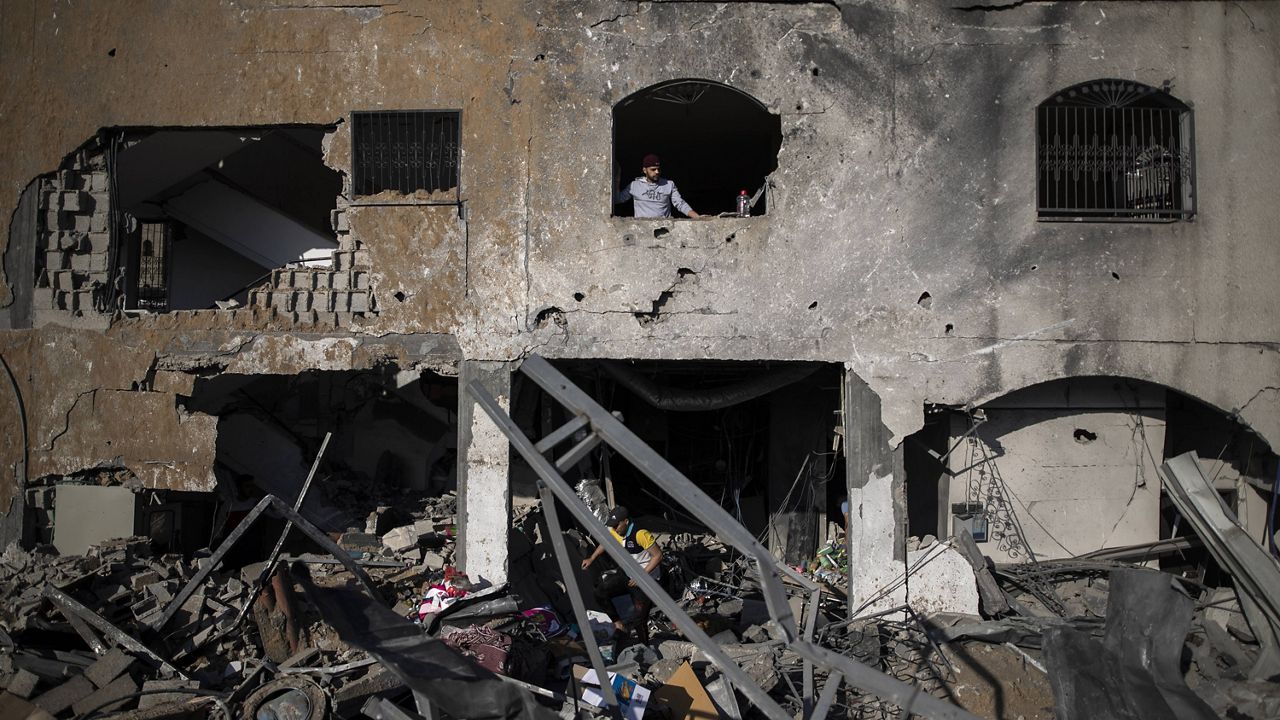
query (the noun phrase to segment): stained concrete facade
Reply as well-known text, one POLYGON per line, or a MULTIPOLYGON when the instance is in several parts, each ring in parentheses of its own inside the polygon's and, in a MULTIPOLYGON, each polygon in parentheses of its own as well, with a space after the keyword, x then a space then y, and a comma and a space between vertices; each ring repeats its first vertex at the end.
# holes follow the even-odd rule
MULTIPOLYGON (((568 0, 468 2, 255 2, 226 3, 0 3, 0 136, 0 245, 5 252, 3 356, 13 375, 28 432, 0 437, 6 505, 25 479, 104 465, 129 468, 145 485, 208 489, 216 423, 180 410, 184 375, 215 373, 293 374, 310 369, 455 368, 460 361, 511 362, 530 352, 565 358, 814 360, 842 363, 875 401, 846 407, 846 431, 877 438, 873 455, 849 459, 856 518, 879 518, 853 550, 871 564, 902 554, 902 478, 891 449, 921 424, 924 404, 976 405, 1038 382, 1074 376, 1123 376, 1168 386, 1237 416, 1273 448, 1280 439, 1280 317, 1272 308, 1280 255, 1273 234, 1280 225, 1280 118, 1274 111, 1280 9, 1266 3, 1017 3, 965 10, 909 0, 793 3, 568 0), (355 318, 309 319, 283 306, 125 317, 75 305, 30 330, 38 203, 19 203, 34 180, 52 174, 103 128, 257 127, 278 125, 334 126, 324 145, 324 164, 347 175, 334 212, 335 235, 354 265, 367 270, 371 306, 355 318), (1123 78, 1162 88, 1194 109, 1197 213, 1189 223, 1047 223, 1036 220, 1034 108, 1062 88, 1097 78, 1123 78), (731 85, 780 117, 782 139, 764 216, 693 221, 611 217, 612 115, 616 103, 648 87, 682 77, 731 85), (351 111, 380 109, 461 109, 459 205, 368 204, 350 195, 351 111), (117 418, 146 416, 145 434, 117 418)), ((0 391, 5 428, 19 427, 16 395, 0 391)))

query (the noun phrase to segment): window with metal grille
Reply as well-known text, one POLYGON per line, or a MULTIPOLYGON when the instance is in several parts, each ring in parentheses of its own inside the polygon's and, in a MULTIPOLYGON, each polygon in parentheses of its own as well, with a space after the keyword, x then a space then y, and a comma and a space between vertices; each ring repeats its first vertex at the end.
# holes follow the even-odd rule
POLYGON ((379 111, 375 112, 353 112, 352 117, 353 159, 353 191, 356 196, 371 196, 390 190, 404 195, 427 194, 426 200, 451 199, 438 197, 452 190, 452 201, 457 202, 459 181, 460 111, 379 111))
POLYGON ((172 242, 172 225, 164 222, 140 222, 139 227, 139 256, 136 301, 136 308, 156 312, 167 312, 169 305, 169 253, 172 242))
POLYGON ((1190 108, 1162 90, 1131 81, 1109 79, 1086 82, 1061 91, 1037 107, 1037 183, 1038 213, 1041 220, 1132 221, 1168 221, 1188 218, 1195 213, 1193 120, 1190 108))

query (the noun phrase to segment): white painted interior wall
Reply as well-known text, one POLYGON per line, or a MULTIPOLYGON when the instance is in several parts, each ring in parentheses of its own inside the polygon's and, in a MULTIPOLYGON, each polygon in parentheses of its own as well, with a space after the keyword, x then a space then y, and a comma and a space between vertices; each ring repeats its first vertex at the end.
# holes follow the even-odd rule
MULTIPOLYGON (((1163 390, 1153 386, 1115 388, 1116 380, 1091 378, 1050 383, 1015 392, 982 408, 988 419, 970 440, 965 440, 947 460, 952 473, 949 503, 966 502, 972 484, 980 488, 978 497, 986 499, 993 466, 1003 480, 1009 506, 1019 522, 1025 540, 1038 559, 1064 558, 1103 548, 1158 540, 1160 484, 1157 468, 1163 460, 1165 425, 1163 390), (991 463, 975 463, 984 447, 991 463), (1077 438, 1077 430, 1096 435, 1096 439, 1077 438)), ((1020 562, 1030 559, 1001 538, 993 524, 990 539, 978 546, 996 562, 1020 562)), ((950 441, 955 444, 968 426, 965 416, 954 417, 950 441)))

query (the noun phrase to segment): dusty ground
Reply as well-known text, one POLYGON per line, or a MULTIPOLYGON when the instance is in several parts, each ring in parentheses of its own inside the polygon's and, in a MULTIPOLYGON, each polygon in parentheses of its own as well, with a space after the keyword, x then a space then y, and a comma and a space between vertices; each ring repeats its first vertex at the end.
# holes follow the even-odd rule
POLYGON ((1011 648, 980 642, 950 644, 944 647, 944 652, 955 668, 954 681, 947 684, 954 702, 980 717, 996 720, 1053 720, 1053 697, 1047 676, 1011 648))

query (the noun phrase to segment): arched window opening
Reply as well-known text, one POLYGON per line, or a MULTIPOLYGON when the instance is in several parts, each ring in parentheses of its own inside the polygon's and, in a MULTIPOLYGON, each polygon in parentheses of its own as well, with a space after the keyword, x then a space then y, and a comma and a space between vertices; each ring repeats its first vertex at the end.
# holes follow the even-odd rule
MULTIPOLYGON (((765 215, 767 208, 766 177, 777 168, 777 157, 781 144, 781 117, 771 113, 756 99, 727 85, 704 80, 682 79, 651 86, 624 99, 614 107, 614 175, 624 185, 641 174, 642 159, 648 154, 657 154, 661 160, 661 176, 674 182, 686 202, 701 215, 735 212, 736 198, 743 189, 752 198, 751 215, 765 215)), ((614 206, 614 215, 632 216, 632 202, 614 206)))
POLYGON ((1039 217, 1043 220, 1130 221, 1168 221, 1188 218, 1195 214, 1193 121, 1190 108, 1164 91, 1135 82, 1113 79, 1089 81, 1060 91, 1037 108, 1037 188, 1039 217))

